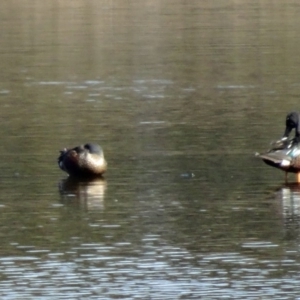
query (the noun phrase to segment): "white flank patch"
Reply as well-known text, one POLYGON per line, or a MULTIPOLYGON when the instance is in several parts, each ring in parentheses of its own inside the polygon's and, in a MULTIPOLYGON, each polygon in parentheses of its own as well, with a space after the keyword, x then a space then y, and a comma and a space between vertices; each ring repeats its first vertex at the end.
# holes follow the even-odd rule
POLYGON ((280 165, 283 167, 291 166, 290 165, 291 162, 288 160, 282 159, 284 160, 282 160, 280 165))
POLYGON ((92 163, 92 165, 97 166, 102 166, 104 163, 104 159, 102 155, 101 159, 97 158, 96 159, 92 156, 94 155, 90 155, 89 159, 92 163))

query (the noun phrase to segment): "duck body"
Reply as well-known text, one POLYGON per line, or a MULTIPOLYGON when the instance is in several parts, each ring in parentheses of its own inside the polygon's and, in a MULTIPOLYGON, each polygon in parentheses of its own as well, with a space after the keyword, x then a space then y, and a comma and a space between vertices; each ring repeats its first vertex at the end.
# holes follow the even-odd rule
POLYGON ((94 177, 101 176, 107 169, 107 165, 102 148, 96 144, 89 143, 87 144, 78 146, 71 149, 66 149, 60 151, 60 155, 58 158, 58 164, 61 169, 66 172, 73 177, 94 177))
POLYGON ((297 182, 300 182, 300 144, 296 143, 294 139, 290 140, 281 140, 274 143, 272 147, 268 152, 261 154, 256 155, 263 160, 266 164, 271 166, 282 170, 286 172, 286 182, 287 180, 287 173, 297 173, 297 182))
POLYGON ((282 170, 286 172, 299 173, 300 171, 300 149, 297 145, 297 147, 293 147, 292 149, 281 150, 277 150, 265 153, 266 154, 259 154, 259 157, 267 164, 282 170))

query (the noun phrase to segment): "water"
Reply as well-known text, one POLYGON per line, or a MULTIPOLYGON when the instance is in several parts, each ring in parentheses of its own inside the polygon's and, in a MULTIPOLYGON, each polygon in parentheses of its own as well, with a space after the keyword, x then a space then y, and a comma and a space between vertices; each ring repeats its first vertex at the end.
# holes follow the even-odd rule
POLYGON ((300 294, 299 281, 299 219, 299 186, 294 184, 284 185, 284 173, 267 166, 253 156, 255 152, 267 150, 270 142, 283 134, 285 112, 298 108, 299 80, 298 4, 293 2, 246 1, 242 3, 217 1, 151 1, 140 3, 124 1, 75 1, 51 2, 14 1, 4 4, 1 10, 0 93, 1 112, 0 183, 0 289, 1 299, 298 299, 300 294), (97 142, 103 147, 108 164, 106 179, 83 182, 71 180, 58 168, 56 160, 60 149, 86 142, 97 142))

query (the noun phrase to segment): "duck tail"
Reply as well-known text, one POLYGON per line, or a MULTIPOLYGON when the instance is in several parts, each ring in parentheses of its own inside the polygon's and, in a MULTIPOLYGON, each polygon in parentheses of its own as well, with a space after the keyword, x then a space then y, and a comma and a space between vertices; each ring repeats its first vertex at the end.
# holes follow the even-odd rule
POLYGON ((279 164, 286 158, 280 157, 275 157, 277 156, 273 154, 275 153, 267 153, 265 154, 261 154, 255 155, 265 161, 271 162, 275 164, 279 164))

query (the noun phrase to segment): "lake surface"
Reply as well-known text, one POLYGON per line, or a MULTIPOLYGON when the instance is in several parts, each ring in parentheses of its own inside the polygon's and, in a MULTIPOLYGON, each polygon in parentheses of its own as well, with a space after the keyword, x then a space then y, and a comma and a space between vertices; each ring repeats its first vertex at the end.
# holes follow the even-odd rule
MULTIPOLYGON (((284 183, 284 173, 269 167, 254 157, 254 152, 267 150, 271 142, 283 135, 285 115, 289 110, 300 109, 299 24, 300 5, 295 1, 137 1, 5 1, 0 11, 0 65, 1 140, 0 153, 0 238, 0 299, 300 299, 300 249, 300 185, 284 183), (103 147, 108 164, 108 170, 103 180, 80 182, 71 179, 57 167, 58 150, 87 142, 97 142, 103 147)), ((296 179, 290 174, 291 183, 296 179)))

